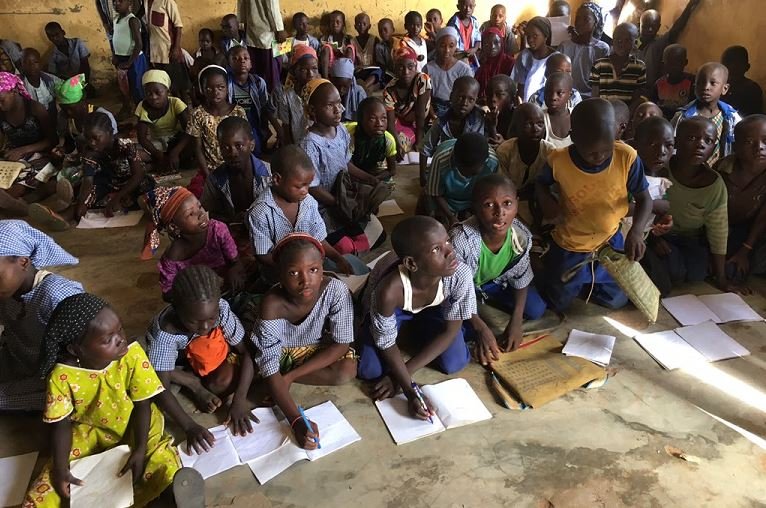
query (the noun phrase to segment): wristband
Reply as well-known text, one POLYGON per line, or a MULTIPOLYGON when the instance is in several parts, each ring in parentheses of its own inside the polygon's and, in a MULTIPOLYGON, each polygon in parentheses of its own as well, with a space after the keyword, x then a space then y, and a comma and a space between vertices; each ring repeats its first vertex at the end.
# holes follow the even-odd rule
POLYGON ((290 423, 291 428, 294 428, 294 424, 299 421, 302 420, 302 416, 298 416, 290 423))

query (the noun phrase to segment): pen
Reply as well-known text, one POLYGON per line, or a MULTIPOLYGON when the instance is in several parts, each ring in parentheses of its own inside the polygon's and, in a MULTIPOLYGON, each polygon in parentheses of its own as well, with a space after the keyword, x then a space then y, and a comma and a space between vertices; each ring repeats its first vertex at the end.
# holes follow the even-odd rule
MULTIPOLYGON (((304 411, 302 407, 298 405, 298 409, 300 414, 308 431, 313 431, 313 427, 312 427, 310 422, 306 416, 304 411)), ((319 438, 314 438, 315 443, 317 444, 317 448, 321 450, 321 445, 319 442, 319 438)))
POLYGON ((414 382, 412 382, 411 385, 414 390, 417 397, 424 411, 430 414, 428 418, 431 424, 433 424, 433 420, 431 414, 431 413, 426 404, 421 390, 419 386, 414 382))

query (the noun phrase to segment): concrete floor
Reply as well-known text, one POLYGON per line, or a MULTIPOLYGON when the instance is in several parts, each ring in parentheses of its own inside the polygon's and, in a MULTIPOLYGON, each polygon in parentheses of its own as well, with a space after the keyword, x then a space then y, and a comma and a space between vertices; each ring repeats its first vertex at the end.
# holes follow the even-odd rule
MULTIPOLYGON (((633 506, 744 507, 766 506, 766 418, 766 323, 729 324, 722 327, 751 351, 753 356, 712 364, 701 373, 665 372, 636 343, 606 322, 604 309, 578 301, 554 335, 563 340, 571 327, 619 336, 610 367, 614 374, 603 388, 575 392, 540 409, 515 412, 498 405, 487 386, 486 372, 474 363, 458 375, 467 379, 492 413, 492 420, 453 430, 398 447, 394 444, 360 381, 336 388, 294 386, 294 395, 306 408, 332 399, 362 437, 362 441, 314 463, 301 462, 261 487, 246 467, 238 467, 207 481, 207 506, 268 507, 343 507, 363 504, 367 507, 476 507, 480 506, 549 507, 633 506), (667 444, 700 458, 699 465, 675 458, 664 452, 667 444)), ((80 258, 80 266, 60 270, 111 302, 118 311, 129 334, 142 335, 152 316, 162 307, 154 262, 139 262, 143 227, 104 231, 73 231, 54 235, 63 246, 80 258)), ((0 457, 45 447, 43 426, 35 416, 0 416, 0 457)), ((417 186, 416 167, 404 167, 397 179, 396 200, 409 214, 413 210, 417 186)), ((650 328, 633 308, 607 314, 629 328, 659 330, 678 326, 662 309, 658 323, 650 328)), ((766 285, 759 279, 757 294, 746 299, 760 313, 766 317, 766 285)), ((433 383, 446 377, 426 368, 415 376, 420 383, 433 383)), ((194 415, 197 420, 208 426, 216 425, 223 415, 194 415)), ((684 289, 686 293, 710 293, 716 291, 705 283, 684 289)), ((401 216, 383 220, 388 230, 401 216)))

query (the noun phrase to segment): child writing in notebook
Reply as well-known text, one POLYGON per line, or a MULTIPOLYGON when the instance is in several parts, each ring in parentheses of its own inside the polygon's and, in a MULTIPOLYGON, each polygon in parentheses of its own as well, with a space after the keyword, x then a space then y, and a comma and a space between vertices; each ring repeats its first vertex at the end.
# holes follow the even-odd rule
POLYGON ((144 506, 161 495, 173 482, 181 464, 171 436, 165 432, 162 415, 153 404, 165 390, 139 342, 128 343, 119 317, 107 303, 94 295, 83 293, 68 297, 59 303, 52 315, 45 332, 40 375, 47 377, 48 393, 42 420, 50 425, 52 440, 52 456, 28 491, 24 507, 61 506, 70 495, 70 485, 84 485, 70 470, 71 461, 103 452, 122 443, 130 444, 130 454, 119 475, 131 472, 134 483, 134 501, 136 506, 144 506))
POLYGON ((337 279, 324 275, 323 270, 324 249, 318 240, 306 233, 291 233, 284 237, 273 250, 280 281, 264 295, 261 305, 261 314, 251 338, 256 350, 255 362, 272 398, 285 415, 300 446, 307 449, 316 448, 320 430, 314 423, 307 427, 290 392, 291 383, 314 385, 339 385, 351 381, 356 374, 355 352, 349 347, 354 339, 354 313, 351 294, 346 285, 337 279))
POLYGON ((213 438, 209 431, 197 424, 181 407, 171 389, 171 384, 176 384, 189 391, 200 410, 211 414, 222 407, 227 397, 232 395, 225 421, 235 435, 245 435, 253 431, 251 408, 246 398, 254 373, 252 359, 244 341, 245 332, 241 323, 220 294, 221 279, 209 268, 202 265, 194 265, 182 271, 174 281, 172 289, 172 304, 156 315, 146 333, 147 355, 165 390, 155 400, 162 410, 184 429, 189 447, 199 452, 213 446, 213 438))
POLYGON ((358 375, 362 380, 375 380, 371 396, 378 400, 393 396, 400 388, 407 398, 411 414, 421 419, 428 419, 430 410, 422 407, 412 383, 415 372, 432 363, 443 373, 451 374, 462 370, 471 359, 464 339, 463 324, 474 316, 477 310, 471 270, 457 258, 445 228, 434 219, 423 216, 414 216, 403 220, 395 226, 391 235, 393 251, 377 263, 370 276, 365 294, 365 318, 358 375), (420 328, 418 350, 406 363, 403 359, 397 344, 401 324, 413 320, 420 328))

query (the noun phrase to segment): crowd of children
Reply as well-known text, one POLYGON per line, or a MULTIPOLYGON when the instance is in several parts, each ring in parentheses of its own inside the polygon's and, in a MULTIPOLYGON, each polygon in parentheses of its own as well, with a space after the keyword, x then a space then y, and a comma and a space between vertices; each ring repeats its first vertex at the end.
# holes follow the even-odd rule
MULTIPOLYGON (((500 4, 483 25, 474 14, 475 0, 458 0, 456 13, 445 20, 439 10, 406 13, 400 35, 393 19, 373 20, 363 11, 354 17, 355 37, 348 33, 345 13, 336 10, 322 17, 320 34, 310 32, 310 17, 301 11, 292 17, 293 37, 281 80, 263 54, 246 47, 249 31, 233 13, 222 17, 219 42, 211 29, 199 30, 199 47, 178 79, 180 17, 172 1, 155 3, 149 28, 132 13, 132 1, 115 0, 109 34, 124 110, 135 111, 135 137, 109 111, 94 106, 88 48, 53 21, 44 30, 54 49, 44 73, 40 51, 0 40, 0 158, 23 167, 0 191, 0 212, 15 217, 31 216, 45 229, 64 231, 93 209, 110 216, 130 209, 150 212, 142 258, 152 259, 164 233, 171 241, 158 262, 158 288, 167 304, 146 329, 146 350, 126 340, 119 318, 106 302, 46 268, 79 262, 44 233, 19 220, 0 220, 0 410, 37 410, 52 427, 54 457, 31 487, 24 506, 55 506, 78 481, 69 471, 69 461, 126 440, 132 447, 127 466, 137 483, 137 506, 164 494, 176 477, 190 482, 163 427, 163 412, 184 429, 190 447, 201 453, 216 445, 212 435, 183 410, 170 388, 179 384, 202 411, 226 410, 226 422, 237 435, 255 430, 246 393, 259 380, 289 421, 299 445, 311 450, 321 429, 304 419, 289 389, 293 383, 335 385, 358 377, 372 382, 374 398, 390 397, 401 389, 415 418, 429 418, 412 376, 429 364, 448 374, 459 371, 474 358, 484 366, 522 343, 522 320, 538 320, 548 309, 563 314, 579 296, 614 310, 628 304, 625 290, 592 256, 607 246, 640 263, 663 295, 679 283, 712 278, 720 290, 747 292, 747 276, 766 273, 766 124, 761 87, 746 76, 750 66, 746 47, 732 46, 693 73, 687 72, 687 49, 676 42, 700 0, 690 0, 667 34, 659 34, 660 15, 651 9, 641 13, 640 24, 618 23, 611 38, 603 34, 605 14, 595 2, 585 2, 575 11, 569 38, 553 48, 551 19, 539 16, 512 26, 500 4), (370 270, 359 257, 383 242, 367 228, 395 185, 399 163, 418 160, 421 191, 416 216, 403 219, 390 233, 392 250, 370 270), (400 326, 408 320, 423 330, 416 352, 406 362, 398 347, 400 326), (490 301, 510 316, 499 338, 478 315, 477 305, 490 301), (156 176, 183 168, 197 170, 188 187, 161 187, 156 176), (369 276, 359 302, 331 272, 369 276)), ((555 1, 549 15, 570 16, 568 2, 555 1)), ((282 21, 273 26, 282 41, 282 21)))

